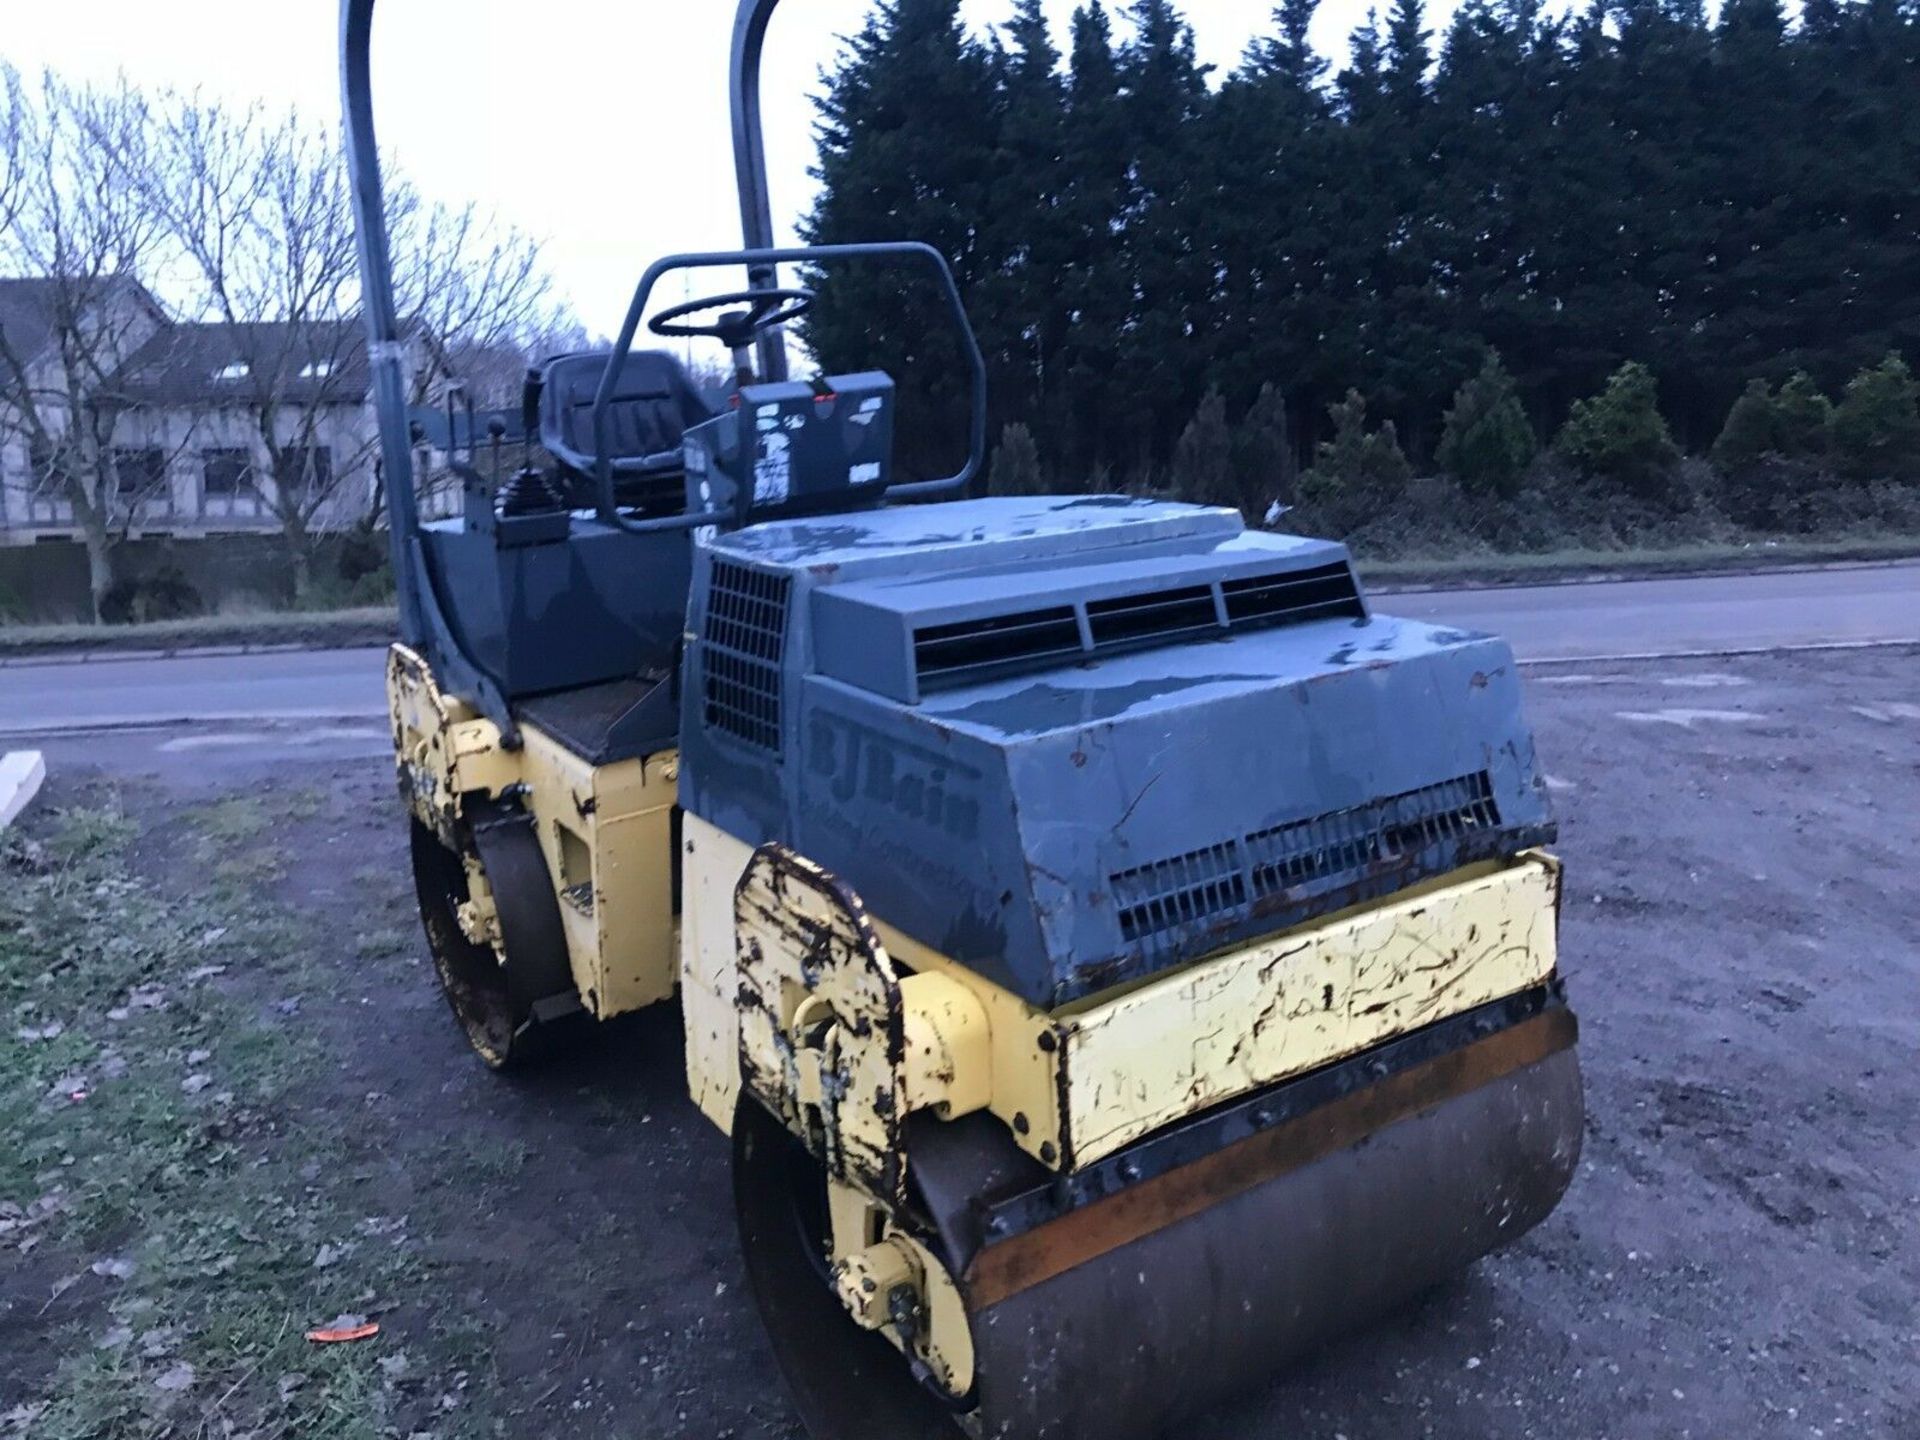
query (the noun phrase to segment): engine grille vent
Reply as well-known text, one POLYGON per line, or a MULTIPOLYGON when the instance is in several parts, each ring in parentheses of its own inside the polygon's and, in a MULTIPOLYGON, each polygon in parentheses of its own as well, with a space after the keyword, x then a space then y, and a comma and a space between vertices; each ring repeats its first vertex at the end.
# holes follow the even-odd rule
POLYGON ((781 660, 784 653, 791 579, 724 561, 714 561, 703 635, 703 694, 706 723, 776 756, 781 753, 781 660))
POLYGON ((1099 651, 1148 642, 1166 642, 1202 632, 1218 632, 1220 622, 1212 587, 1203 585, 1090 602, 1086 608, 1095 651, 1099 651))
POLYGON ((1077 616, 1071 605, 934 627, 915 632, 916 666, 923 689, 950 688, 975 682, 995 674, 1079 658, 1083 648, 1077 616))
POLYGON ((1247 902, 1246 878, 1236 843, 1229 841, 1178 857, 1116 874, 1111 879, 1123 935, 1129 941, 1183 925, 1221 911, 1238 908, 1247 902))
POLYGON ((1500 818, 1489 775, 1485 771, 1365 805, 1270 829, 1247 838, 1255 894, 1261 897, 1296 889, 1418 852, 1477 830, 1498 829, 1500 818))
POLYGON ((1500 830, 1501 819, 1489 772, 1484 771, 1356 807, 1258 832, 1240 841, 1226 841, 1180 857, 1111 875, 1110 879, 1124 940, 1135 941, 1235 911, 1254 900, 1356 880, 1371 868, 1416 855, 1442 843, 1500 830))
POLYGON ((1077 607, 1066 605, 929 627, 914 633, 916 669, 922 693, 950 689, 1006 674, 1040 671, 1116 653, 1340 617, 1365 618, 1365 609, 1350 565, 1338 563, 1312 568, 1086 601, 1084 632, 1077 607))
POLYGON ((1308 571, 1227 581, 1222 586, 1230 624, 1237 630, 1306 622, 1315 619, 1346 617, 1362 618, 1364 611, 1350 566, 1335 564, 1308 571))

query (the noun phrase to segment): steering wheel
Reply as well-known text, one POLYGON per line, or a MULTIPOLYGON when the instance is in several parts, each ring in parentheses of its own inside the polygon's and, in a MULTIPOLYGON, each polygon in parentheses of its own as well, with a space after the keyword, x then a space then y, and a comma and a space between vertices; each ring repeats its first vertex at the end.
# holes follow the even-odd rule
POLYGON ((714 338, 735 350, 745 347, 758 333, 788 323, 808 313, 815 306, 815 292, 802 288, 778 288, 725 294, 692 301, 661 312, 648 323, 652 333, 663 338, 714 338), (687 317, 730 305, 747 307, 722 316, 706 324, 683 323, 687 317))

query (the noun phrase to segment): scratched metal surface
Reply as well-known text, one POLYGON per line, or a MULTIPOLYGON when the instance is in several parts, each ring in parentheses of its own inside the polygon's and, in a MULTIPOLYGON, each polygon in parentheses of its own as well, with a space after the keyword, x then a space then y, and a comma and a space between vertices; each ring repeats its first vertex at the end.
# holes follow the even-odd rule
POLYGON ((720 537, 696 554, 692 644, 683 687, 683 804, 751 845, 778 839, 842 876, 888 924, 1047 1008, 1187 963, 1216 949, 1550 837, 1551 821, 1509 647, 1493 637, 1374 615, 1231 633, 1040 668, 933 694, 915 705, 820 671, 846 654, 828 632, 846 613, 826 602, 840 587, 885 588, 887 610, 904 617, 898 645, 910 646, 918 612, 945 618, 964 588, 1019 608, 1045 592, 1058 605, 1113 591, 1116 574, 1143 560, 1142 583, 1162 586, 1259 565, 1283 574, 1346 559, 1339 546, 1248 534, 1230 513, 1146 501, 988 500, 757 527, 720 537), (776 755, 709 724, 699 629, 715 556, 789 578, 776 755), (1316 821, 1344 834, 1358 816, 1402 839, 1373 837, 1291 879, 1260 865, 1263 836, 1316 821), (1484 789, 1484 807, 1456 833, 1419 833, 1418 797, 1456 783, 1484 789))

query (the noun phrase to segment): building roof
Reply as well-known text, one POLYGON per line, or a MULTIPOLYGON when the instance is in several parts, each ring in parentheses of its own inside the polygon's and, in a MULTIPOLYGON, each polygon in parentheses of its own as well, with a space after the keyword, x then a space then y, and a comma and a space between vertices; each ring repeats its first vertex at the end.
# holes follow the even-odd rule
MULTIPOLYGON (((30 363, 40 355, 52 338, 62 299, 61 290, 66 281, 49 277, 0 278, 0 327, 18 358, 24 363, 30 363)), ((98 298, 103 298, 125 287, 158 318, 164 318, 164 313, 143 286, 128 276, 110 276, 105 278, 98 298)))
POLYGON ((23 362, 32 360, 46 344, 52 329, 54 282, 43 279, 0 279, 0 328, 8 343, 23 362))
POLYGON ((306 323, 174 323, 155 333, 124 365, 117 388, 129 402, 162 405, 246 404, 268 390, 283 404, 360 404, 366 399, 370 384, 363 324, 355 319, 306 323))

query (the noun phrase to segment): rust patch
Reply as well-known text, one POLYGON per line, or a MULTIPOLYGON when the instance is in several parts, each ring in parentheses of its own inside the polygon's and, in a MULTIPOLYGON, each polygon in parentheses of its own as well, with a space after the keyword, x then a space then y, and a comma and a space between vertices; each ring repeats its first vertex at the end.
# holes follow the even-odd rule
POLYGON ((1196 1162, 1126 1189, 980 1252, 961 1283, 970 1311, 981 1312, 1037 1285, 1346 1148, 1391 1125, 1458 1096, 1467 1094, 1574 1046, 1578 1025, 1570 1012, 1560 1009, 1534 1018, 1332 1102, 1275 1129, 1258 1133, 1196 1162))

